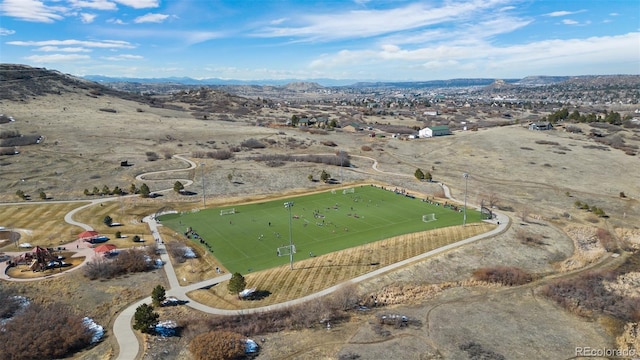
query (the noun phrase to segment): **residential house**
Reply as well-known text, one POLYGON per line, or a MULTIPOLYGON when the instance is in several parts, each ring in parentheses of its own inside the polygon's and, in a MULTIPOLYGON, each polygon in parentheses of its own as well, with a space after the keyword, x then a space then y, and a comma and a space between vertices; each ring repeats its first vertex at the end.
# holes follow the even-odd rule
POLYGON ((553 125, 549 122, 534 122, 529 124, 529 130, 551 130, 553 127, 553 125))
POLYGON ((429 127, 419 130, 418 136, 421 138, 428 138, 436 136, 451 135, 451 132, 448 126, 444 125, 446 126, 435 126, 429 127))

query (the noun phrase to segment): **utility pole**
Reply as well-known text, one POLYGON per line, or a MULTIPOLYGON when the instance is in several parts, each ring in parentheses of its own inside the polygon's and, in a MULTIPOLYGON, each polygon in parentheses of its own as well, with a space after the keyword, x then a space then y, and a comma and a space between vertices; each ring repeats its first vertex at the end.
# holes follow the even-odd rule
POLYGON ((285 208, 289 208, 289 242, 290 262, 290 269, 293 270, 293 254, 292 233, 292 208, 294 204, 293 202, 285 202, 284 204, 285 208))
POLYGON ((467 217, 466 213, 467 201, 467 186, 469 175, 468 173, 463 173, 463 176, 465 180, 465 188, 464 199, 463 218, 463 226, 466 226, 466 221, 467 217))
POLYGON ((343 178, 342 174, 343 168, 343 154, 342 150, 339 151, 340 161, 340 184, 344 183, 343 182, 343 178))
POLYGON ((203 209, 206 209, 206 201, 205 188, 205 184, 204 167, 204 163, 200 163, 200 164, 202 171, 202 185, 203 203, 203 209))

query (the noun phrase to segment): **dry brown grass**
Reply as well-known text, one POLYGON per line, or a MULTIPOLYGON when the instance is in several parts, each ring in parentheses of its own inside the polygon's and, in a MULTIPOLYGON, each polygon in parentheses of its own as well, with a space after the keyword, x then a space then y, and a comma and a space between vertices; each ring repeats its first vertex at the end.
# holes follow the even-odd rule
POLYGON ((404 235, 349 249, 342 251, 295 262, 293 271, 285 266, 245 275, 248 287, 254 287, 262 291, 267 291, 271 294, 262 300, 248 301, 239 301, 235 295, 229 294, 224 283, 209 290, 198 290, 189 294, 194 300, 217 308, 228 309, 254 308, 283 302, 308 295, 380 268, 429 251, 490 230, 496 225, 481 223, 470 226, 458 226, 404 235))
MULTIPOLYGON (((4 206, 0 207, 2 225, 10 229, 18 230, 21 234, 20 243, 28 242, 35 246, 51 247, 66 243, 75 239, 74 235, 78 228, 68 224, 64 220, 65 214, 82 204, 75 203, 30 204, 26 203, 15 206, 4 206)), ((9 251, 15 251, 17 250, 13 244, 8 244, 0 250, 9 251)))

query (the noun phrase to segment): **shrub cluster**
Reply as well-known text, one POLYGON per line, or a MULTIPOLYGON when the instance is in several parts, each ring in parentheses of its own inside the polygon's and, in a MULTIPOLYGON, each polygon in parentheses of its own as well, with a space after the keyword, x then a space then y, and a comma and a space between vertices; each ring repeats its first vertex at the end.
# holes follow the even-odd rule
POLYGON ((20 132, 19 132, 15 130, 10 130, 6 131, 1 131, 0 134, 0 139, 14 138, 19 137, 21 136, 20 132))
POLYGON ((196 336, 189 345, 189 349, 196 360, 204 360, 213 359, 226 360, 237 359, 241 357, 245 354, 245 337, 241 334, 230 331, 223 330, 221 331, 212 331, 196 336))
POLYGON ((560 279, 546 285, 542 288, 542 294, 557 302, 561 306, 567 310, 581 316, 588 316, 594 313, 606 314, 627 322, 636 322, 640 321, 640 298, 627 296, 626 297, 606 289, 604 282, 613 280, 622 273, 615 271, 597 271, 579 275, 575 278, 567 279, 560 279))
POLYGON ((575 125, 567 125, 565 128, 566 131, 570 133, 582 133, 582 129, 579 127, 575 125))
POLYGON ((519 229, 516 233, 516 237, 521 243, 529 245, 546 245, 546 244, 543 239, 544 238, 542 235, 529 232, 523 229, 519 229))
POLYGON ((16 154, 16 148, 14 147, 0 147, 0 155, 12 155, 16 154))
POLYGON ((336 155, 305 155, 301 156, 287 155, 283 155, 271 154, 269 155, 261 155, 251 158, 251 160, 268 162, 272 161, 287 162, 292 162, 299 161, 307 162, 318 163, 337 166, 350 167, 350 161, 348 155, 340 157, 336 155))
POLYGON ((267 147, 264 143, 254 138, 250 138, 241 142, 241 147, 245 147, 251 149, 259 149, 267 147))
POLYGON ((605 217, 607 216, 604 210, 594 205, 590 206, 586 203, 580 202, 582 201, 577 200, 574 204, 577 208, 584 210, 589 211, 600 217, 605 217))
POLYGON ((551 145, 557 146, 561 145, 557 142, 545 140, 539 140, 535 141, 536 144, 545 145, 551 145))
POLYGON ((165 242, 166 249, 170 256, 178 262, 180 263, 184 263, 187 259, 185 256, 185 249, 186 245, 178 241, 172 241, 168 242, 165 242))
POLYGON ((156 251, 154 246, 143 249, 131 249, 122 251, 111 259, 103 259, 99 258, 92 261, 88 262, 84 268, 84 275, 92 280, 103 278, 111 278, 125 274, 147 271, 154 269, 154 264, 151 260, 151 255, 156 251))
POLYGON ((508 286, 513 286, 522 285, 528 283, 532 280, 532 276, 528 273, 521 269, 516 267, 500 266, 481 268, 474 271, 473 276, 475 280, 501 284, 508 286))
POLYGON ((213 159, 219 160, 223 160, 230 159, 233 155, 231 151, 227 150, 216 150, 218 151, 211 152, 207 152, 207 157, 213 159))
POLYGON ((30 145, 38 143, 41 138, 41 136, 37 134, 33 134, 29 135, 25 135, 11 136, 4 138, 0 138, 0 147, 10 147, 30 145))
POLYGON ((193 336, 208 331, 220 331, 227 330, 251 336, 288 330, 296 330, 324 325, 320 321, 339 321, 348 319, 349 315, 346 310, 353 309, 357 304, 359 297, 355 285, 350 284, 342 287, 330 296, 310 301, 306 303, 268 312, 252 314, 242 314, 230 316, 195 317, 181 320, 178 325, 184 329, 184 336, 193 336))
POLYGON ((145 154, 147 158, 147 161, 151 161, 150 162, 158 160, 160 158, 158 154, 155 152, 151 151, 147 151, 145 154))
MULTIPOLYGON (((15 312, 13 317, 8 321, 0 323, 0 344, 2 344, 2 358, 18 360, 43 359, 56 359, 63 358, 90 345, 92 334, 84 325, 82 317, 73 313, 67 306, 58 303, 42 304, 30 303, 23 311, 15 312)), ((1 305, 5 300, 0 300, 1 305)))
POLYGON ((5 320, 13 317, 17 312, 20 308, 20 300, 18 297, 10 295, 8 291, 0 288, 0 319, 5 320))
POLYGON ((596 236, 605 250, 609 252, 613 251, 617 249, 617 244, 615 239, 611 233, 607 230, 602 228, 598 228, 596 231, 596 236))
POLYGON ((469 359, 496 360, 505 360, 506 358, 502 355, 493 351, 485 349, 482 345, 475 342, 467 342, 459 346, 459 349, 467 352, 469 359))
POLYGON ((595 138, 596 142, 607 145, 613 148, 623 151, 627 154, 632 156, 637 154, 639 147, 636 145, 628 144, 624 141, 623 137, 617 134, 613 136, 599 137, 595 138))

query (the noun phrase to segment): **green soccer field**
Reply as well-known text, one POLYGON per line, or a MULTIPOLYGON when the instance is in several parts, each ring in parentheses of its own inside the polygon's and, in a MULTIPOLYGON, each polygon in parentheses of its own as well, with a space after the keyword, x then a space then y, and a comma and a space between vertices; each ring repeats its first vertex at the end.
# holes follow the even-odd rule
MULTIPOLYGON (((303 259, 365 244, 399 235, 455 225, 461 225, 463 221, 463 211, 424 201, 390 191, 371 186, 353 187, 353 193, 344 193, 340 190, 259 203, 210 209, 192 213, 172 214, 160 216, 161 223, 184 235, 189 226, 204 242, 208 243, 218 261, 231 272, 245 273, 274 267, 289 263, 289 257, 283 247, 289 246, 289 231, 291 223, 292 240, 296 250, 294 260, 303 259), (423 215, 435 214, 436 221, 424 222, 423 215), (220 215, 222 209, 236 209, 234 214, 220 215), (294 202, 290 209, 284 206, 284 202, 294 202), (278 257, 278 248, 282 250, 278 257)), ((479 212, 467 209, 467 223, 480 222, 482 217, 479 212)))

